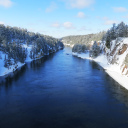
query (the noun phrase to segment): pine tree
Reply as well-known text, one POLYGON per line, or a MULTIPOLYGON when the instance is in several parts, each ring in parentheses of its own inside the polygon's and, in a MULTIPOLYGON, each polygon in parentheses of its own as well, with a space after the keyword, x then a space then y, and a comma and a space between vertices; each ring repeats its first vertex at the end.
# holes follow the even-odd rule
POLYGON ((98 46, 96 41, 94 41, 94 45, 93 43, 90 53, 90 57, 95 58, 100 54, 100 47, 98 46))

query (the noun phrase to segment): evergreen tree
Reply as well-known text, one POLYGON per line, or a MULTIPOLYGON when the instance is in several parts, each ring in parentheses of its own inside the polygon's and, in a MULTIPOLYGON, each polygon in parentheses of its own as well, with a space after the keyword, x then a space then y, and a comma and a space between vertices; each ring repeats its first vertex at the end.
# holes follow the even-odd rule
POLYGON ((54 51, 56 51, 60 48, 58 47, 64 47, 64 46, 61 41, 52 37, 37 33, 27 31, 27 29, 17 28, 19 27, 13 27, 7 26, 0 24, 0 50, 8 56, 8 58, 5 58, 5 66, 11 65, 11 59, 15 59, 14 60, 15 63, 19 62, 24 63, 25 60, 27 56, 27 51, 24 47, 23 44, 32 45, 32 50, 30 52, 30 57, 33 59, 38 58, 44 55, 44 54, 48 54, 50 49, 52 49, 52 53, 54 48, 54 51))
POLYGON ((100 48, 95 40, 94 43, 92 46, 90 53, 90 57, 95 58, 100 54, 100 48))

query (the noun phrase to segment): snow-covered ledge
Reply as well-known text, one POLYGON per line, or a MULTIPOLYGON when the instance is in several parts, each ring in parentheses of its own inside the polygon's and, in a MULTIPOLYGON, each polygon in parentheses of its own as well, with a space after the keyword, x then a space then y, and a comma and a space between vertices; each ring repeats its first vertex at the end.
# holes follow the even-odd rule
MULTIPOLYGON (((100 66, 104 68, 106 73, 107 73, 116 81, 122 86, 127 89, 128 89, 128 76, 127 76, 123 74, 122 73, 120 69, 120 65, 113 64, 113 65, 108 63, 106 56, 104 55, 103 54, 94 59, 90 58, 89 55, 89 51, 88 53, 84 53, 80 54, 76 53, 72 53, 72 55, 74 55, 83 59, 87 59, 92 60, 98 63, 100 66)), ((121 58, 120 60, 122 61, 121 58)))

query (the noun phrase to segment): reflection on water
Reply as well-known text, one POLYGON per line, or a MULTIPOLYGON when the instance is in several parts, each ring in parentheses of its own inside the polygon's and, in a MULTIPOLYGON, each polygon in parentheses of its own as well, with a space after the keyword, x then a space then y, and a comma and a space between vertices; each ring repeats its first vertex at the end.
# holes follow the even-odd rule
POLYGON ((29 68, 33 70, 35 70, 39 68, 39 67, 44 65, 45 61, 50 60, 53 58, 54 54, 50 54, 49 56, 44 56, 43 58, 35 60, 31 62, 29 62, 26 64, 24 64, 26 65, 22 67, 21 70, 18 71, 13 74, 13 77, 7 77, 5 82, 4 83, 0 83, 0 86, 4 86, 6 89, 6 90, 11 86, 13 81, 17 82, 15 81, 19 80, 20 77, 24 75, 25 71, 27 71, 28 67, 29 68))
POLYGON ((13 127, 14 128, 63 128, 124 128, 128 128, 128 91, 122 87, 105 73, 105 71, 96 63, 92 61, 80 59, 71 55, 71 48, 65 48, 65 49, 49 56, 47 56, 39 60, 37 60, 27 64, 21 71, 16 74, 14 78, 2 85, 0 85, 0 127, 3 128, 13 127))
MULTIPOLYGON (((111 93, 112 93, 113 97, 120 101, 120 102, 125 104, 127 108, 128 106, 128 90, 127 90, 119 84, 112 78, 107 74, 105 74, 105 78, 108 83, 107 90, 108 88, 111 93)), ((95 69, 104 71, 105 70, 96 63, 97 62, 91 61, 90 60, 90 65, 91 65, 93 69, 95 69)))
POLYGON ((8 77, 4 79, 6 79, 5 82, 1 83, 0 82, 0 86, 3 86, 7 89, 5 90, 9 89, 7 88, 11 86, 13 81, 17 81, 24 73, 26 70, 26 65, 22 67, 21 70, 18 71, 13 74, 13 77, 8 77))
POLYGON ((110 90, 113 95, 113 97, 117 99, 118 100, 128 108, 128 90, 127 90, 116 82, 115 80, 111 78, 107 75, 106 76, 107 81, 108 79, 109 84, 108 85, 110 90))
MULTIPOLYGON (((54 52, 53 54, 51 54, 48 56, 44 56, 43 58, 36 60, 32 61, 30 64, 30 65, 33 70, 38 69, 38 67, 43 66, 44 62, 48 60, 52 60, 54 56, 54 52)), ((29 67, 29 64, 28 65, 29 67)))

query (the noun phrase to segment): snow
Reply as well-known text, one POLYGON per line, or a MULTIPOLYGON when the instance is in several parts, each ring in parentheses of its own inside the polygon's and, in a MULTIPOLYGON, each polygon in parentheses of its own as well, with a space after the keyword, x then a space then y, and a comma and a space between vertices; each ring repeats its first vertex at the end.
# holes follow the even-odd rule
POLYGON ((68 46, 72 48, 74 45, 75 44, 70 45, 72 44, 64 43, 65 46, 68 46))
POLYGON ((106 54, 106 55, 102 53, 103 54, 100 54, 97 58, 93 59, 89 57, 89 52, 85 54, 85 53, 80 54, 76 53, 71 53, 74 55, 84 59, 88 59, 92 60, 96 62, 105 69, 106 72, 116 81, 125 88, 128 89, 128 75, 125 74, 128 72, 128 69, 125 68, 125 66, 124 62, 125 58, 128 53, 128 47, 126 50, 123 54, 119 55, 118 53, 120 49, 122 50, 123 45, 126 44, 128 45, 128 38, 118 38, 115 40, 111 41, 110 46, 111 44, 111 48, 109 49, 108 50, 105 46, 105 42, 103 42, 100 44, 100 48, 103 49, 105 48, 106 54), (112 64, 109 63, 110 61, 111 63, 114 58, 116 63, 112 64), (114 51, 113 53, 111 52, 114 51), (107 55, 108 53, 108 57, 107 55))
POLYGON ((123 38, 123 42, 124 44, 128 44, 128 38, 123 38))
MULTIPOLYGON (((6 54, 0 51, 0 57, 1 55, 0 64, 0 77, 8 74, 16 70, 17 69, 18 69, 25 65, 25 63, 18 62, 17 64, 12 64, 14 65, 9 66, 9 68, 4 67, 4 59, 6 54)), ((32 45, 26 46, 28 45, 24 44, 22 46, 27 49, 28 55, 27 53, 27 57, 25 61, 26 62, 32 62, 30 61, 34 60, 29 57, 31 49, 32 49, 32 45)), ((13 61, 15 60, 11 59, 13 63, 15 62, 13 61)))
POLYGON ((106 72, 116 81, 125 88, 128 89, 128 77, 125 76, 121 74, 107 70, 106 72))
MULTIPOLYGON (((33 61, 34 60, 39 59, 45 56, 41 56, 40 58, 32 59, 30 57, 30 52, 32 49, 32 45, 30 45, 22 44, 22 48, 23 46, 26 50, 27 48, 27 56, 25 61, 25 63, 20 63, 19 61, 17 64, 14 64, 14 60, 12 58, 11 60, 13 64, 14 65, 9 66, 9 68, 4 67, 4 61, 5 55, 8 56, 6 54, 1 51, 0 52, 0 77, 4 76, 16 70, 17 69, 18 69, 25 65, 25 64, 26 63, 29 62, 33 61)), ((50 55, 48 54, 50 53, 46 54, 44 55, 50 55)), ((61 47, 58 48, 61 49, 61 47)), ((55 48, 54 50, 56 51, 55 48)), ((50 49, 50 46, 49 47, 50 49)))
POLYGON ((80 54, 76 53, 71 53, 74 55, 79 57, 83 59, 88 59, 92 60, 96 62, 105 69, 106 72, 116 81, 125 88, 128 89, 128 77, 126 76, 125 75, 126 71, 125 70, 123 74, 122 75, 120 68, 120 66, 124 59, 126 55, 126 51, 122 56, 121 54, 119 58, 120 62, 120 65, 116 64, 112 64, 114 65, 108 63, 106 56, 102 54, 96 58, 94 59, 90 58, 89 55, 89 51, 88 53, 84 53, 80 54))
POLYGON ((27 55, 25 62, 31 62, 33 59, 30 58, 30 52, 32 48, 32 45, 26 46, 28 45, 24 44, 22 46, 27 49, 28 54, 27 55))
MULTIPOLYGON (((0 51, 1 58, 0 61, 0 76, 3 76, 8 74, 23 66, 25 64, 23 63, 18 62, 17 64, 15 64, 8 67, 10 68, 5 68, 4 65, 4 59, 6 54, 4 54, 4 53, 0 51)), ((10 60, 13 61, 13 60, 14 59, 10 60)))
POLYGON ((111 45, 111 52, 115 47, 116 41, 114 40, 113 40, 110 45, 111 45))
POLYGON ((85 53, 87 54, 83 53, 80 54, 72 52, 72 55, 85 59, 92 59, 90 58, 89 57, 89 52, 85 53))

